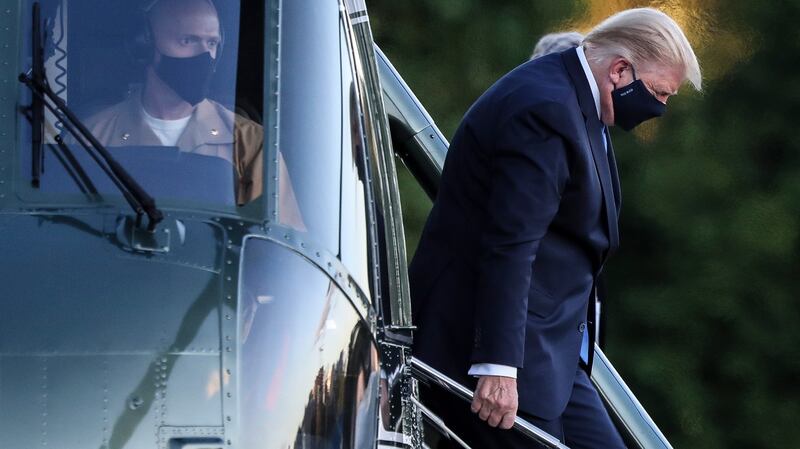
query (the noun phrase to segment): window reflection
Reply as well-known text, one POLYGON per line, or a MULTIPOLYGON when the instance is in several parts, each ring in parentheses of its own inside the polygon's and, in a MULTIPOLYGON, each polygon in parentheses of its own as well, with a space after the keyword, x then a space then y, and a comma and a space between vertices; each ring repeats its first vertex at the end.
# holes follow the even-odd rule
POLYGON ((377 351, 368 328, 361 320, 349 301, 327 275, 298 254, 269 241, 252 238, 247 241, 244 250, 244 269, 239 300, 240 407, 242 420, 242 447, 323 448, 362 447, 365 442, 375 442, 379 377, 377 351))
MULTIPOLYGON (((342 92, 340 40, 330 38, 339 34, 339 10, 336 2, 317 2, 311 10, 302 2, 289 1, 281 4, 280 86, 279 123, 280 129, 278 147, 281 152, 296 202, 298 212, 310 240, 333 254, 339 254, 342 148, 342 101, 348 97, 342 92), (309 20, 313 20, 314 26, 308 27, 309 20)), ((299 228, 288 221, 284 196, 287 186, 286 177, 279 174, 278 214, 282 224, 299 228)))

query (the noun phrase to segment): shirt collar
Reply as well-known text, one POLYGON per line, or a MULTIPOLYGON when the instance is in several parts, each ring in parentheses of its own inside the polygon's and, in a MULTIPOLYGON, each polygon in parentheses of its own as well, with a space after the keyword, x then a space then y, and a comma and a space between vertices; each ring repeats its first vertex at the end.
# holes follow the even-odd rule
POLYGON ((576 48, 578 57, 587 79, 594 99, 597 112, 599 119, 601 116, 600 99, 599 88, 586 58, 583 46, 579 46, 576 48))

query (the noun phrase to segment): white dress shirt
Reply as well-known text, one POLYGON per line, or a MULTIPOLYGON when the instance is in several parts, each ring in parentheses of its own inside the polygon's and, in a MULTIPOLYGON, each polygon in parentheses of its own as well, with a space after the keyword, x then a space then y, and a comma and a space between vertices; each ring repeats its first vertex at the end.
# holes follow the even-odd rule
MULTIPOLYGON (((517 368, 506 365, 487 363, 472 364, 467 374, 475 377, 486 376, 500 376, 513 378, 517 378, 517 368)), ((590 87, 595 104, 599 119, 601 115, 599 88, 586 58, 583 46, 578 46, 576 52, 590 87)), ((588 332, 584 332, 581 353, 581 357, 586 362, 588 358, 588 332)), ((603 133, 603 141, 607 152, 607 142, 603 133)))

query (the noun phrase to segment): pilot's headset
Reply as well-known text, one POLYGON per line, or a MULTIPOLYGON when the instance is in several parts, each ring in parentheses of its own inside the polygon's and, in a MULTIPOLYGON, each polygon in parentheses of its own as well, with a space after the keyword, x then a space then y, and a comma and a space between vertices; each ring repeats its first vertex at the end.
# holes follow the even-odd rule
MULTIPOLYGON (((132 21, 128 38, 126 40, 126 47, 134 61, 142 66, 148 65, 153 59, 155 49, 154 40, 150 17, 151 12, 158 3, 164 0, 145 0, 137 9, 136 13, 132 17, 132 21)), ((219 11, 213 0, 205 0, 217 11, 220 28, 220 40, 217 46, 216 55, 214 59, 214 66, 221 59, 225 39, 225 34, 222 20, 219 16, 219 11)))

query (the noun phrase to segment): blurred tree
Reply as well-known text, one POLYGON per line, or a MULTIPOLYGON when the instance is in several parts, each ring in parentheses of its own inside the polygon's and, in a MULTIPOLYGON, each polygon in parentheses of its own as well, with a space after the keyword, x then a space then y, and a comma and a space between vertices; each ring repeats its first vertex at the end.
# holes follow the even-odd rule
MULTIPOLYGON (((535 41, 544 33, 572 29, 583 31, 618 10, 636 6, 658 6, 679 21, 696 47, 707 83, 704 94, 684 94, 670 102, 666 116, 629 134, 612 131, 625 195, 621 223, 622 250, 608 264, 608 355, 675 447, 752 448, 791 446, 800 439, 800 387, 796 381, 800 374, 800 306, 798 302, 800 179, 800 145, 795 112, 800 100, 800 84, 794 68, 800 67, 799 1, 779 0, 765 4, 745 0, 717 1, 613 1, 551 2, 467 0, 426 0, 414 3, 384 2, 370 5, 373 30, 380 45, 428 109, 446 136, 451 136, 468 106, 495 80, 526 59, 535 41)), ((409 212, 408 241, 411 254, 429 206, 421 192, 410 189, 411 178, 403 175, 404 212, 409 212)))

